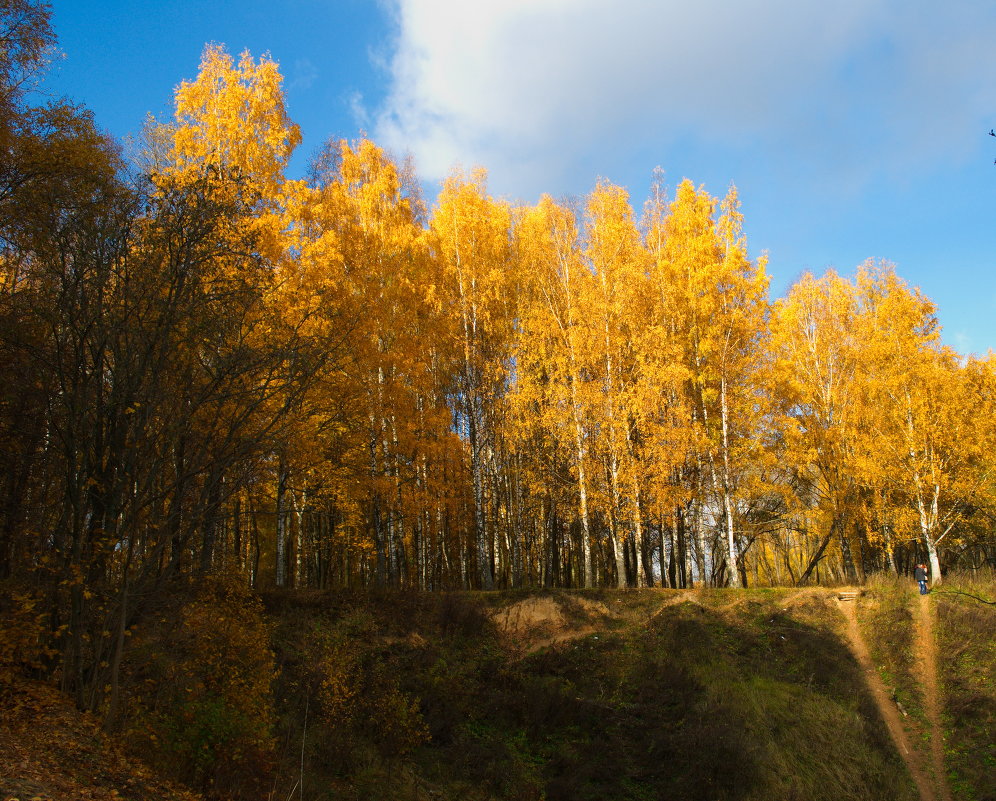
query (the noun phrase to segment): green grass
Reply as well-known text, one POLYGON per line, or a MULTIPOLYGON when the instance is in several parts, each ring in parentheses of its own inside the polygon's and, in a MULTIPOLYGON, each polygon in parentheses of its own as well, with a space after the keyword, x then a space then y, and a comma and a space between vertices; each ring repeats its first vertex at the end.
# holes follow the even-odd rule
MULTIPOLYGON (((864 685, 864 675, 847 648, 844 617, 830 589, 772 589, 685 591, 652 589, 449 594, 271 593, 238 620, 258 633, 246 646, 265 654, 269 679, 253 685, 259 709, 275 721, 265 754, 237 754, 254 785, 216 772, 204 782, 209 797, 240 799, 270 798, 471 801, 565 801, 681 799, 691 801, 916 801, 916 791, 864 685), (534 613, 557 609, 557 614, 513 635, 498 628, 500 613, 520 602, 534 613)), ((996 684, 996 608, 968 596, 996 599, 996 577, 952 577, 928 599, 935 609, 948 777, 955 801, 996 801, 996 684)), ((911 739, 929 766, 929 733, 913 646, 918 598, 911 582, 874 576, 854 607, 879 670, 908 710, 911 739)), ((177 663, 176 629, 142 634, 124 671, 131 699, 140 690, 182 723, 230 705, 198 706, 155 691, 162 682, 152 666, 177 663)), ((191 667, 235 678, 239 665, 201 659, 221 650, 190 650, 191 667)), ((160 740, 144 744, 142 757, 157 763, 168 757, 160 740)), ((217 645, 221 632, 207 625, 198 644, 217 645)), ((249 691, 232 683, 235 696, 249 691)))
POLYGON ((946 756, 950 781, 955 798, 961 801, 996 801, 996 656, 996 606, 988 605, 966 596, 944 591, 957 590, 990 600, 996 600, 996 577, 991 575, 985 578, 951 577, 933 596, 939 620, 938 642, 943 690, 946 756))

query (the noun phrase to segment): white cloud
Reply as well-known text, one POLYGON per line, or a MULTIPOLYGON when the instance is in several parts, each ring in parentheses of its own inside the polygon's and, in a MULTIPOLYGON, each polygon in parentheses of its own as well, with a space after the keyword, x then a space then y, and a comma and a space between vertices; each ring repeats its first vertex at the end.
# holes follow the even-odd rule
POLYGON ((996 46, 996 3, 959 0, 943 4, 922 0, 838 0, 834 4, 783 0, 685 0, 392 0, 397 28, 395 48, 387 60, 392 84, 385 103, 372 114, 374 137, 396 152, 412 150, 424 177, 438 180, 456 163, 488 166, 497 190, 527 196, 542 190, 557 191, 565 177, 587 169, 592 153, 653 143, 662 151, 683 138, 720 147, 773 149, 783 158, 819 172, 821 162, 858 175, 872 169, 957 153, 960 141, 969 141, 986 113, 996 114, 996 46))

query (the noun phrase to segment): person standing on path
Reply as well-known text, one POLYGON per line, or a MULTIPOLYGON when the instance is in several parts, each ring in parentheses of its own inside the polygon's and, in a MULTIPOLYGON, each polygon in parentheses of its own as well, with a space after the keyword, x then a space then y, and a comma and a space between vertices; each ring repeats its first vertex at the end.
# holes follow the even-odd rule
POLYGON ((921 595, 926 595, 928 591, 927 584, 928 576, 926 566, 925 564, 916 564, 914 572, 914 579, 918 582, 921 595))

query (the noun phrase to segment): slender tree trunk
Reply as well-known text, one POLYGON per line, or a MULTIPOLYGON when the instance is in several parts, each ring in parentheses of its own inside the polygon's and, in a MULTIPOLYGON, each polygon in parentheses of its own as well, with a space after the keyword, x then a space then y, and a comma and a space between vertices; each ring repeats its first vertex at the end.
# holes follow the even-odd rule
POLYGON ((584 452, 582 435, 579 423, 576 432, 576 440, 578 472, 578 484, 582 532, 583 580, 585 588, 594 588, 594 580, 591 547, 591 540, 586 481, 584 463, 584 452))
POLYGON ((673 589, 677 587, 676 572, 677 566, 676 561, 675 533, 674 526, 668 525, 668 563, 667 568, 668 582, 668 586, 673 589))
POLYGON ((939 586, 942 582, 942 578, 935 534, 937 529, 938 509, 938 501, 940 489, 936 484, 933 488, 931 502, 929 510, 924 502, 923 495, 920 486, 919 476, 916 476, 917 498, 922 540, 927 553, 931 574, 931 586, 939 586))
POLYGON ((613 554, 616 571, 616 578, 617 588, 621 589, 625 589, 627 585, 625 558, 625 543, 621 541, 619 534, 619 530, 615 515, 610 512, 609 517, 609 525, 610 541, 613 554))
POLYGON ((185 455, 186 443, 184 437, 180 437, 175 447, 174 459, 175 481, 175 488, 172 494, 167 521, 168 536, 170 541, 170 558, 167 570, 174 575, 178 574, 182 564, 183 550, 183 537, 182 533, 186 487, 186 480, 187 468, 185 455))
POLYGON ((722 464, 723 468, 722 483, 722 497, 725 520, 725 529, 724 550, 727 561, 731 587, 741 587, 740 575, 737 567, 738 563, 735 536, 731 481, 731 473, 729 457, 729 418, 726 381, 725 376, 721 380, 720 384, 722 447, 722 464))
POLYGON ((115 641, 110 662, 110 673, 109 677, 110 695, 105 722, 110 725, 116 722, 120 708, 120 674, 126 639, 129 604, 129 576, 134 550, 132 537, 128 537, 128 542, 126 556, 122 571, 115 641))
POLYGON ((294 575, 293 579, 295 588, 302 588, 304 579, 303 574, 304 563, 305 541, 304 515, 307 502, 307 489, 303 489, 299 498, 297 493, 292 493, 292 501, 295 513, 296 522, 294 564, 294 575))
POLYGON ((885 559, 885 567, 889 572, 898 573, 898 569, 895 562, 894 553, 894 548, 891 534, 890 527, 884 518, 885 500, 884 492, 880 490, 878 494, 880 508, 883 510, 883 519, 880 524, 882 533, 883 547, 885 559))
POLYGON ((844 574, 848 582, 853 582, 856 578, 856 571, 849 537, 846 529, 840 532, 840 538, 842 565, 844 574))
MULTIPOLYGON (((473 398, 467 400, 469 443, 471 458, 471 473, 473 486, 475 543, 479 579, 483 590, 492 590, 494 586, 494 578, 492 573, 488 529, 486 523, 484 489, 484 468, 482 462, 479 423, 477 419, 478 402, 473 398)), ((464 369, 469 372, 470 368, 467 364, 464 369)))
POLYGON ((690 544, 687 518, 682 508, 679 505, 676 509, 675 516, 679 523, 679 539, 682 556, 682 588, 693 588, 693 573, 692 550, 690 544))
POLYGON ((519 472, 516 468, 514 480, 511 474, 508 479, 508 492, 510 509, 509 514, 510 523, 513 527, 512 538, 512 587, 517 588, 522 586, 524 569, 523 562, 523 541, 525 534, 521 512, 522 506, 519 482, 519 472))
POLYGON ((636 580, 637 587, 646 587, 648 582, 645 570, 644 557, 643 526, 640 491, 638 483, 634 482, 633 529, 635 558, 636 580))
POLYGON ((281 453, 278 462, 278 468, 276 502, 276 562, 275 579, 277 587, 282 588, 286 586, 287 582, 287 517, 286 498, 288 478, 288 469, 284 455, 281 453))
MULTIPOLYGON (((940 486, 935 482, 932 487, 929 510, 925 501, 925 487, 918 468, 914 468, 913 476, 922 538, 927 553, 930 566, 932 586, 940 585, 942 581, 937 544, 935 537, 938 526, 939 515, 938 510, 939 504, 940 486)), ((917 455, 912 445, 915 431, 912 414, 912 403, 907 389, 906 400, 907 413, 906 420, 910 459, 913 464, 917 464, 917 455)))
POLYGON ((217 532, 220 526, 221 489, 223 480, 213 472, 207 477, 210 484, 208 492, 207 508, 202 523, 202 545, 200 563, 200 570, 202 574, 209 573, 215 560, 217 532))
POLYGON ((547 571, 547 582, 544 586, 553 587, 560 585, 560 572, 559 567, 560 563, 559 542, 559 525, 553 500, 549 499, 548 524, 549 561, 547 571))
POLYGON ((885 565, 886 570, 892 573, 898 574, 898 569, 896 565, 894 554, 894 547, 892 541, 891 534, 888 526, 883 526, 883 534, 885 565))
POLYGON ((705 514, 705 505, 706 493, 703 462, 701 453, 696 449, 695 458, 696 462, 695 466, 693 486, 694 494, 689 503, 689 508, 692 518, 695 546, 695 559, 699 582, 704 586, 709 586, 709 572, 707 572, 706 559, 705 514))
POLYGON ((245 561, 243 551, 241 511, 241 498, 239 494, 236 494, 233 504, 232 516, 233 522, 233 542, 232 546, 235 557, 237 570, 240 572, 245 569, 245 561))

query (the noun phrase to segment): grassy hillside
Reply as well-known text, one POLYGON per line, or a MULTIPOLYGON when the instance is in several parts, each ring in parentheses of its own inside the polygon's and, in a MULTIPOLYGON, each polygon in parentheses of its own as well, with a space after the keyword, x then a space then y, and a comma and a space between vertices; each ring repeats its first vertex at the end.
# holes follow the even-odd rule
POLYGON ((915 792, 862 683, 860 671, 841 640, 841 618, 829 591, 682 592, 663 591, 556 593, 538 596, 391 597, 378 602, 340 600, 334 607, 319 597, 295 613, 287 597, 272 600, 271 610, 279 620, 280 693, 288 754, 303 744, 306 798, 603 799, 913 799, 915 792), (309 731, 302 726, 305 706, 309 711, 309 731))
MULTIPOLYGON (((938 642, 945 700, 946 758, 956 798, 996 801, 996 608, 979 604, 956 594, 936 594, 935 598, 940 622, 938 642)), ((966 584, 965 589, 996 600, 992 586, 966 584)))
MULTIPOLYGON (((136 631, 123 694, 126 712, 110 739, 51 690, 22 680, 4 685, 0 729, 0 786, 5 798, 189 798, 159 777, 183 781, 210 799, 433 799, 437 801, 639 799, 914 801, 920 797, 866 686, 866 678, 848 647, 842 611, 831 590, 667 590, 415 595, 350 595, 275 593, 256 600, 232 589, 176 601, 148 630, 136 631)), ((877 670, 906 715, 902 721, 928 772, 935 719, 943 722, 943 768, 954 801, 996 800, 994 652, 995 608, 950 591, 931 596, 924 608, 907 582, 876 581, 853 604, 877 670), (920 610, 935 610, 939 690, 925 694, 917 641, 920 610)), ((949 585, 991 599, 993 586, 949 585)))

